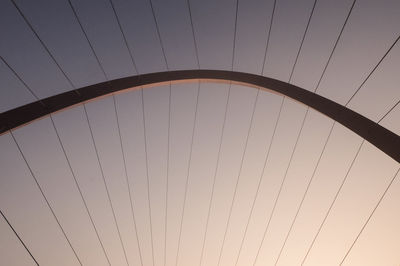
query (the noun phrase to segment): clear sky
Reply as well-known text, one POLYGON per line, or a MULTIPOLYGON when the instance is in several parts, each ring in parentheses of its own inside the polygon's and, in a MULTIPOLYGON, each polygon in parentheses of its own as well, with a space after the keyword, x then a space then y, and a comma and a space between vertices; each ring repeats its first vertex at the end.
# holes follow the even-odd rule
MULTIPOLYGON (((217 83, 197 82, 130 90, 58 112, 0 136, 0 222, 0 265, 59 265, 301 265, 400 265, 399 163, 395 161, 351 131, 314 110, 283 96, 243 86, 217 83)), ((232 70, 264 75, 297 85, 348 107, 400 135, 400 74, 400 44, 396 43, 400 33, 400 2, 395 0, 300 0, 163 0, 100 0, 94 1, 0 0, 0 112, 6 111, 31 102, 77 88, 113 79, 139 74, 181 69, 215 69, 232 70)))

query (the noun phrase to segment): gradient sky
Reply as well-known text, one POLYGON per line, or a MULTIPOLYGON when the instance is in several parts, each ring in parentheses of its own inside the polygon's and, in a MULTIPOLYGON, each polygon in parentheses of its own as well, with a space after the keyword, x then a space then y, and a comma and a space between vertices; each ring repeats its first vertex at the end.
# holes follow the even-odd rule
MULTIPOLYGON (((36 265, 28 250, 40 265, 174 265, 301 265, 327 265, 360 265, 400 265, 399 163, 395 161, 351 131, 314 110, 283 96, 238 85, 201 82, 132 90, 79 105, 38 120, 0 136, 0 209, 4 215, 0 220, 0 265, 36 265), (6 221, 11 224, 27 248, 23 246, 6 221)), ((297 85, 348 107, 400 135, 400 74, 400 44, 396 43, 388 54, 383 57, 400 35, 400 2, 395 0, 358 0, 351 11, 352 0, 317 0, 315 6, 312 0, 238 0, 190 0, 190 11, 186 0, 90 0, 85 1, 71 0, 15 0, 21 15, 11 0, 0 1, 0 112, 6 111, 31 102, 77 88, 113 79, 139 74, 178 69, 224 69, 260 74, 297 85), (346 26, 341 30, 351 9, 346 26)))

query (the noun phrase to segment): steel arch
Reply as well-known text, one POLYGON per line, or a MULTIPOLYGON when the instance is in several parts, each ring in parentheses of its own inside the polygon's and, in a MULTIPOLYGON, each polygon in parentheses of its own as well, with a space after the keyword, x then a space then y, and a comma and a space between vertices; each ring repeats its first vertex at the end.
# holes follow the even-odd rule
POLYGON ((117 79, 84 87, 53 96, 4 112, 0 116, 0 134, 62 109, 109 94, 132 88, 139 88, 145 86, 155 86, 165 82, 172 82, 209 81, 214 82, 218 81, 239 83, 246 86, 257 87, 264 90, 273 91, 286 96, 302 103, 322 113, 348 128, 372 144, 398 162, 400 162, 400 137, 394 133, 373 121, 346 107, 312 92, 282 81, 254 74, 240 72, 220 70, 179 70, 177 71, 171 71, 152 73, 117 79))

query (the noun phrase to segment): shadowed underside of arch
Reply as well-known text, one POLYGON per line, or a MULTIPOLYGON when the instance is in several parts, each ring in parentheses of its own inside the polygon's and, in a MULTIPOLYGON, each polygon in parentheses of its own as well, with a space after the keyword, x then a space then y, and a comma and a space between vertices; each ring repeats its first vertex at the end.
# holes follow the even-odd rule
POLYGON ((400 162, 400 137, 389 130, 369 119, 333 101, 314 93, 288 83, 274 79, 258 75, 240 72, 217 70, 183 70, 179 71, 170 71, 153 73, 133 76, 109 81, 81 88, 60 94, 16 108, 0 114, 0 134, 52 113, 74 105, 113 93, 133 88, 139 88, 143 86, 156 86, 164 82, 188 82, 192 81, 231 82, 239 83, 246 86, 257 87, 261 89, 279 93, 302 103, 322 113, 348 128, 384 152, 398 162, 400 162))

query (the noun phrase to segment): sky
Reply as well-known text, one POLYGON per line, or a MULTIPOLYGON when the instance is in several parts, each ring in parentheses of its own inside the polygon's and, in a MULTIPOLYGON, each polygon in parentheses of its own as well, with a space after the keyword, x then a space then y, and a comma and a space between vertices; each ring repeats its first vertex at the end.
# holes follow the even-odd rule
MULTIPOLYGON (((129 90, 69 108, 0 135, 0 254, 3 265, 206 265, 376 265, 399 265, 400 259, 399 164, 355 133, 314 110, 281 95, 233 84, 195 82, 129 90)), ((172 1, 152 0, 49 1, 6 0, 0 2, 0 112, 6 111, 57 94, 100 82, 139 74, 182 69, 217 69, 247 72, 282 80, 316 93, 348 107, 400 135, 399 79, 400 47, 398 43, 400 19, 400 2, 393 0, 338 0, 267 0, 172 1)))

